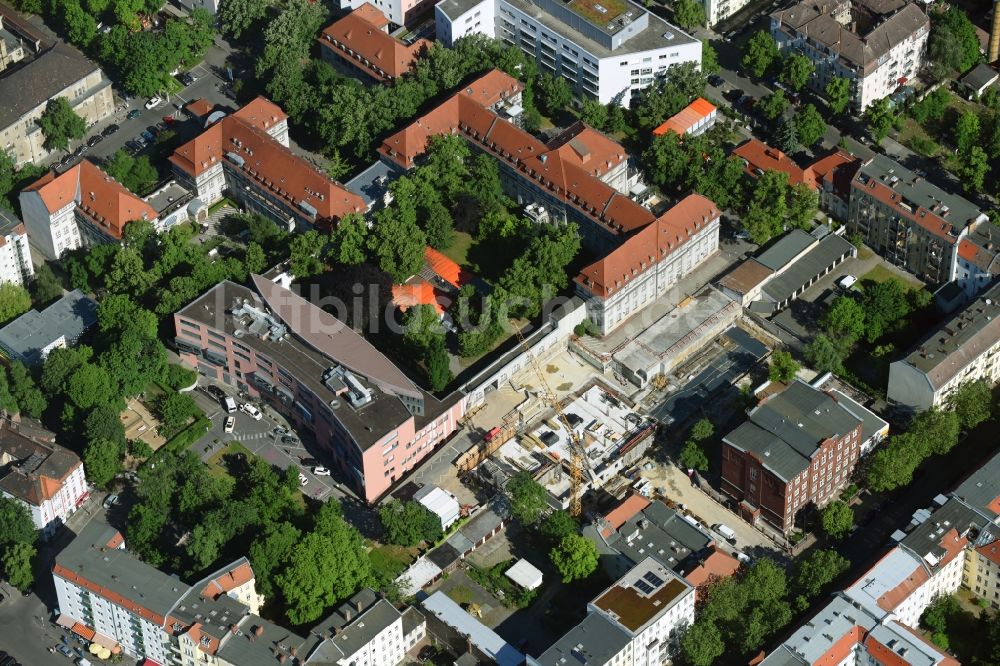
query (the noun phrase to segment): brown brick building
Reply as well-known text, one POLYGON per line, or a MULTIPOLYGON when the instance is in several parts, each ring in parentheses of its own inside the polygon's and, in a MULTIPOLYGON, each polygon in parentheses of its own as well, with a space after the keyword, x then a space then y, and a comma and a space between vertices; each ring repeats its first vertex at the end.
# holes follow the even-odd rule
POLYGON ((796 380, 781 392, 766 398, 749 413, 748 420, 724 437, 722 444, 722 490, 739 503, 741 515, 750 522, 765 521, 782 532, 791 532, 796 513, 810 503, 822 506, 829 502, 848 481, 859 458, 865 442, 865 420, 870 413, 836 392, 828 393, 796 380))

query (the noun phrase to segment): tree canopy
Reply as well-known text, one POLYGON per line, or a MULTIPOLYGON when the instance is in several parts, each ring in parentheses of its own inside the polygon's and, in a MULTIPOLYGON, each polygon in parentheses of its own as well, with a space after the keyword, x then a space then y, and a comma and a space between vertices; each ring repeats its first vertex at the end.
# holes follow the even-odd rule
POLYGON ((756 78, 761 78, 775 62, 779 61, 780 55, 777 43, 767 30, 759 30, 747 41, 741 62, 743 69, 756 78))
POLYGON ((821 514, 821 523, 824 531, 833 538, 839 540, 847 536, 854 524, 854 514, 852 509, 844 502, 840 500, 835 500, 822 509, 821 514))
POLYGON ((422 541, 433 542, 441 538, 443 533, 440 518, 418 502, 414 501, 403 502, 398 500, 393 500, 380 507, 379 516, 385 533, 385 537, 388 543, 409 547, 415 546, 422 541))
POLYGON ((564 536, 550 552, 550 559, 562 577, 563 584, 588 577, 597 569, 599 558, 597 548, 593 541, 581 535, 575 533, 564 536))
POLYGON ((56 97, 48 102, 44 111, 37 122, 45 138, 44 146, 50 150, 68 150, 70 140, 81 139, 86 131, 86 124, 82 117, 76 114, 65 97, 56 97))
POLYGON ((540 519, 542 514, 547 508, 547 494, 544 488, 525 471, 521 471, 516 474, 508 481, 506 489, 511 501, 512 513, 518 520, 527 525, 532 525, 540 519))

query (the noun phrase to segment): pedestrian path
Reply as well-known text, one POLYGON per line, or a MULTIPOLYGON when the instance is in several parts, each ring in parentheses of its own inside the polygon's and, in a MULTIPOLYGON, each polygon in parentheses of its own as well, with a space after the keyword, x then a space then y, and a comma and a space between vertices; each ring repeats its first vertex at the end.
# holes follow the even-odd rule
POLYGON ((219 226, 223 219, 232 215, 239 214, 238 210, 225 204, 210 214, 204 223, 207 229, 206 234, 211 235, 219 234, 219 226))

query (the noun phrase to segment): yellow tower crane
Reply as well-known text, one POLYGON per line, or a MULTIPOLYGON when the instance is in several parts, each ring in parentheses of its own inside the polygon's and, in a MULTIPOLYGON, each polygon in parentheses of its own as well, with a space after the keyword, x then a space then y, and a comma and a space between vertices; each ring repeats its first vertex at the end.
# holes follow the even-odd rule
POLYGON ((570 491, 570 513, 575 517, 580 517, 582 510, 582 495, 581 491, 583 467, 585 463, 585 453, 582 440, 575 430, 563 411, 555 394, 550 388, 527 343, 520 330, 515 327, 515 333, 522 349, 541 385, 542 397, 546 404, 553 408, 557 415, 559 420, 568 433, 570 444, 570 457, 569 464, 571 484, 570 491))

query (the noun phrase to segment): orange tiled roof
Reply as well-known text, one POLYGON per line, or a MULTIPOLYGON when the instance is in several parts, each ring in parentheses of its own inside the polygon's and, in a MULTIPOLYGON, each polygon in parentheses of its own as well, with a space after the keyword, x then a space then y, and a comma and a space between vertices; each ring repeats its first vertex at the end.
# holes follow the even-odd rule
POLYGON ((756 139, 751 139, 735 149, 732 154, 743 159, 747 162, 747 173, 756 178, 755 169, 779 171, 788 175, 788 182, 792 185, 804 182, 812 188, 816 190, 816 180, 811 168, 805 170, 800 167, 780 150, 771 147, 756 139))
POLYGON ((431 45, 426 39, 419 39, 409 46, 388 34, 385 29, 388 22, 383 13, 370 4, 366 3, 326 28, 319 39, 321 45, 341 58, 360 68, 378 80, 398 78, 409 71, 423 50, 431 45))
POLYGON ((425 262, 434 272, 437 275, 453 286, 459 288, 471 281, 472 277, 469 273, 458 264, 440 252, 429 246, 425 250, 425 262))
POLYGON ((864 638, 865 631, 862 627, 855 625, 839 638, 826 652, 813 662, 811 662, 811 666, 837 666, 843 663, 854 651, 864 638))
POLYGON ((659 136, 671 131, 682 136, 691 130, 695 125, 716 112, 717 107, 700 96, 679 112, 654 129, 652 134, 659 136))
POLYGON ((685 578, 692 586, 699 587, 719 579, 734 575, 740 566, 740 562, 735 558, 714 548, 711 554, 694 568, 686 573, 685 578))
POLYGON ((88 641, 92 641, 96 634, 95 630, 78 622, 72 626, 71 631, 88 641))
POLYGON ((438 301, 438 295, 431 283, 421 280, 416 282, 392 286, 392 294, 393 304, 403 312, 418 305, 432 305, 439 314, 444 313, 444 308, 438 301))
POLYGON ((305 203, 316 209, 318 220, 338 219, 351 212, 363 212, 366 207, 363 199, 321 173, 310 164, 290 151, 267 133, 265 129, 284 119, 284 115, 279 108, 262 98, 258 98, 238 112, 214 124, 197 137, 178 148, 170 158, 172 163, 190 175, 196 177, 222 160, 227 160, 234 168, 241 169, 247 178, 285 201, 291 208, 305 203), (244 162, 240 167, 232 156, 237 156, 244 162))
POLYGON ((577 122, 549 143, 549 148, 558 153, 564 161, 584 169, 593 175, 600 177, 627 160, 628 156, 625 148, 602 133, 581 122, 577 122))
POLYGON ((817 185, 829 183, 834 191, 843 199, 848 199, 850 191, 850 184, 861 165, 861 160, 841 149, 839 149, 829 155, 821 158, 809 166, 808 170, 812 173, 817 185))
POLYGON ((652 224, 648 225, 602 259, 583 269, 575 280, 589 291, 602 298, 606 298, 685 243, 704 226, 720 215, 718 209, 712 201, 698 194, 691 194, 674 206, 652 224))
POLYGON ((201 592, 202 597, 214 599, 239 587, 254 579, 254 574, 249 562, 244 559, 237 565, 209 582, 201 592))
POLYGON ((191 114, 200 118, 209 115, 215 106, 202 98, 198 98, 186 104, 184 108, 191 114))
POLYGON ((617 507, 603 517, 613 530, 619 529, 623 524, 643 510, 648 507, 651 503, 647 498, 640 494, 633 494, 620 503, 617 507))

